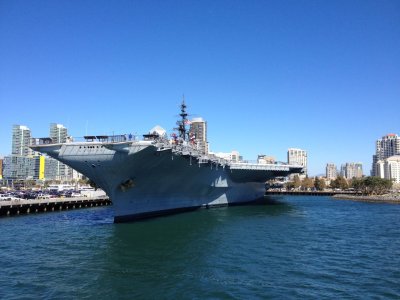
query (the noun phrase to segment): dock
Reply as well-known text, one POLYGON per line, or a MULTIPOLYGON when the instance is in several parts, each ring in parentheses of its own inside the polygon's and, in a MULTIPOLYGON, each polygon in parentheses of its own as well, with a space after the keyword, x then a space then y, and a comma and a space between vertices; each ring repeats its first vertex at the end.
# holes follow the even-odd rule
POLYGON ((323 196, 344 195, 359 195, 361 194, 353 191, 266 191, 264 196, 273 195, 295 195, 302 196, 306 195, 313 196, 323 196))
POLYGON ((65 198, 36 199, 30 200, 22 199, 18 199, 7 201, 0 201, 0 217, 5 216, 9 216, 29 214, 67 210, 85 208, 101 206, 107 206, 112 204, 110 199, 106 196, 101 196, 97 197, 87 197, 65 198))

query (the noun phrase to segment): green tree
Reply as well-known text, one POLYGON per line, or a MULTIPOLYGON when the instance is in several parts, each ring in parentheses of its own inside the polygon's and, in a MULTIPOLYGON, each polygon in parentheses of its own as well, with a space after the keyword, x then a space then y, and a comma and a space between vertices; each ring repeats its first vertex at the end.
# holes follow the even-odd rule
POLYGON ((348 188, 348 184, 346 180, 343 176, 338 176, 335 180, 331 181, 331 188, 337 189, 341 189, 343 190, 348 188))
POLYGON ((301 184, 302 188, 306 190, 307 189, 314 187, 314 183, 313 179, 312 179, 308 177, 307 177, 305 178, 304 178, 301 184))
POLYGON ((327 186, 326 183, 325 179, 321 178, 320 181, 320 186, 323 191, 326 187, 327 186))
POLYGON ((353 178, 352 183, 351 181, 351 186, 356 192, 360 192, 364 193, 365 185, 364 179, 362 178, 353 178))
POLYGON ((391 180, 385 179, 382 178, 369 176, 370 177, 358 178, 354 178, 352 183, 352 187, 358 192, 361 192, 366 195, 376 194, 379 195, 389 192, 392 187, 393 183, 391 180))
POLYGON ((294 182, 290 181, 291 182, 286 182, 285 184, 285 188, 288 190, 290 190, 294 188, 294 182))
POLYGON ((321 178, 315 177, 314 182, 314 186, 316 189, 317 190, 321 191, 322 189, 323 191, 326 186, 325 181, 323 178, 321 178))
POLYGON ((373 177, 372 176, 364 178, 366 190, 368 194, 376 194, 380 195, 388 192, 391 188, 393 184, 392 180, 385 179, 378 177, 373 177))
POLYGON ((293 179, 293 182, 294 188, 299 188, 301 185, 301 181, 298 175, 295 175, 293 179))

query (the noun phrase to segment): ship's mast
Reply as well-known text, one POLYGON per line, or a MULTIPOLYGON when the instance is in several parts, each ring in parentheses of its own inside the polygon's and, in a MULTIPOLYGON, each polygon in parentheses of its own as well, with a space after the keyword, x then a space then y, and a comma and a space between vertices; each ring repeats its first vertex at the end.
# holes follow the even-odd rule
POLYGON ((181 112, 179 115, 181 116, 181 120, 177 121, 178 128, 179 136, 184 142, 186 139, 186 125, 188 121, 187 118, 188 114, 186 112, 186 107, 184 96, 180 107, 181 108, 181 112))

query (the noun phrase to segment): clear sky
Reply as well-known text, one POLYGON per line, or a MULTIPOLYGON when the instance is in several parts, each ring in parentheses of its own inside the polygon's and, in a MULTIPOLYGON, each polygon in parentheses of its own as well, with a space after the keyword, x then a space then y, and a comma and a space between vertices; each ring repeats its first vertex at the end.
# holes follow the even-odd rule
POLYGON ((219 0, 177 1, 106 1, 96 0, 40 1, 0 0, 0 155, 11 153, 11 133, 13 124, 27 125, 35 138, 48 136, 50 122, 65 124, 72 136, 81 137, 86 134, 145 133, 157 124, 172 132, 183 93, 187 101, 189 113, 207 120, 210 149, 215 152, 237 150, 247 159, 256 159, 257 154, 267 154, 286 161, 287 148, 294 147, 308 150, 310 175, 324 173, 326 163, 362 162, 365 174, 369 175, 376 140, 388 133, 400 133, 400 0, 286 1, 219 0))

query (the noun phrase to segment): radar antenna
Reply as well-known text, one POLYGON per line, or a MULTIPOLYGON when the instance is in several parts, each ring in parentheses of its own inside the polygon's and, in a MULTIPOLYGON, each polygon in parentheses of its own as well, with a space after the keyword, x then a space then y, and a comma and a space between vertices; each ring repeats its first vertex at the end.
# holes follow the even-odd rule
POLYGON ((186 124, 188 124, 188 120, 187 117, 188 115, 186 111, 187 105, 186 107, 184 95, 183 98, 182 102, 180 106, 181 112, 179 115, 181 116, 181 120, 178 120, 177 122, 178 128, 175 128, 178 130, 179 134, 179 138, 180 138, 184 141, 186 141, 186 137, 187 133, 186 124))

